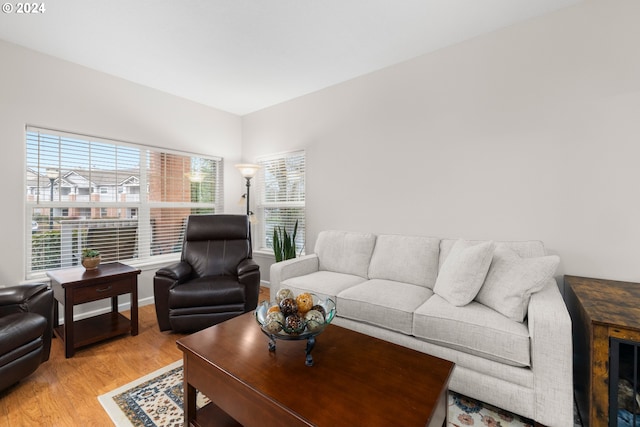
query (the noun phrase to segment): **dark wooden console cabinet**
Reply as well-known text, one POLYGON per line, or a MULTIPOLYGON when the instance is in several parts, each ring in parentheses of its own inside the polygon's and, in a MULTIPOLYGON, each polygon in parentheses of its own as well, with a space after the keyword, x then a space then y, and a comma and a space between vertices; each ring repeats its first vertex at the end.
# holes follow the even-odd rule
POLYGON ((566 302, 572 318, 574 347, 574 380, 577 404, 584 426, 599 427, 609 426, 609 351, 611 338, 640 342, 640 283, 627 282, 571 276, 565 276, 566 302))
POLYGON ((54 332, 64 343, 66 358, 72 357, 77 348, 129 332, 134 336, 138 334, 138 316, 137 277, 142 271, 118 262, 101 264, 97 270, 86 270, 82 267, 62 269, 48 272, 56 301, 54 305, 54 332), (76 321, 73 317, 73 309, 75 305, 103 299, 111 298, 111 312, 76 321), (118 308, 118 295, 131 294, 131 307, 129 319, 120 314, 118 308), (58 303, 64 305, 64 325, 58 326, 58 303))

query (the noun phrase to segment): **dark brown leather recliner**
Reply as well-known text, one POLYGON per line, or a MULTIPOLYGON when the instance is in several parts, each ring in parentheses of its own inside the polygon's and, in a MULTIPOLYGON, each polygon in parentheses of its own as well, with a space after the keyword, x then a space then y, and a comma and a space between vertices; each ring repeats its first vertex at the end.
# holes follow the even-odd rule
POLYGON ((49 359, 52 335, 53 315, 53 291, 45 284, 40 283, 0 288, 0 391, 6 389, 32 373, 44 362, 49 359))
POLYGON ((252 258, 249 222, 247 215, 237 215, 218 214, 214 215, 190 215, 187 221, 180 262, 158 270, 154 278, 154 293, 156 313, 160 330, 172 330, 178 332, 188 332, 200 330, 255 309, 257 305, 260 285, 260 274, 259 267, 252 258))

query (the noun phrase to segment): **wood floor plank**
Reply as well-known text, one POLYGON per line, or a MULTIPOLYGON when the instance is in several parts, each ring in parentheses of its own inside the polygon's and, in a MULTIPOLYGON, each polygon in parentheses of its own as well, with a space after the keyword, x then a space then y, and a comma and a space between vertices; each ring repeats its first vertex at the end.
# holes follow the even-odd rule
MULTIPOLYGON (((169 332, 159 332, 154 305, 139 307, 139 334, 135 336, 122 336, 78 350, 73 358, 65 359, 63 346, 60 339, 53 339, 50 360, 40 366, 37 371, 14 386, 0 394, 0 427, 16 427, 49 426, 53 427, 80 426, 112 426, 112 422, 98 401, 97 397, 178 360, 182 359, 182 354, 174 342, 185 335, 169 332)), ((260 300, 269 299, 269 288, 261 288, 260 300)), ((128 312, 122 313, 128 317, 128 312)))

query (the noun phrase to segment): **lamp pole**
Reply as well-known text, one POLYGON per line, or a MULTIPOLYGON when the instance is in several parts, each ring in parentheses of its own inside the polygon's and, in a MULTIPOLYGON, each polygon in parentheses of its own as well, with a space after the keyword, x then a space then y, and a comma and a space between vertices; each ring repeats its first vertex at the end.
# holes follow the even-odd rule
MULTIPOLYGON (((55 169, 47 169, 46 173, 48 178, 50 182, 50 201, 53 202, 54 187, 54 183, 56 179, 58 176, 58 171, 55 169)), ((52 230, 53 228, 53 208, 51 205, 49 212, 49 229, 52 230)))
MULTIPOLYGON (((53 229, 53 207, 50 207, 49 216, 49 229, 53 229)), ((53 186, 55 179, 56 178, 49 178, 50 182, 50 201, 53 202, 53 186)))
POLYGON ((246 181, 246 213, 248 217, 250 214, 250 185, 251 177, 245 177, 246 181))

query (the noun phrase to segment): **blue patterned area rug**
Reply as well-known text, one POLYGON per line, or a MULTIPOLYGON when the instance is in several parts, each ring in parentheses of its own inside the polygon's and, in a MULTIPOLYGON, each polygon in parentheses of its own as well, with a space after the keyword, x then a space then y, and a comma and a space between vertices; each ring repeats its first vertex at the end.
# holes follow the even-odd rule
MULTIPOLYGON (((182 359, 97 398, 116 426, 121 427, 167 427, 182 426, 184 422, 183 415, 183 378, 182 359)), ((198 392, 197 399, 197 406, 202 407, 209 401, 198 392)))
MULTIPOLYGON (((180 360, 110 392, 98 397, 100 402, 116 426, 121 427, 171 427, 183 425, 183 380, 182 361, 180 360)), ((522 427, 534 425, 532 421, 504 411, 484 403, 466 397, 456 393, 450 392, 448 398, 448 420, 447 427, 462 427, 467 426, 490 427, 522 427)), ((198 408, 204 406, 208 401, 205 396, 198 394, 197 401, 198 408)))

